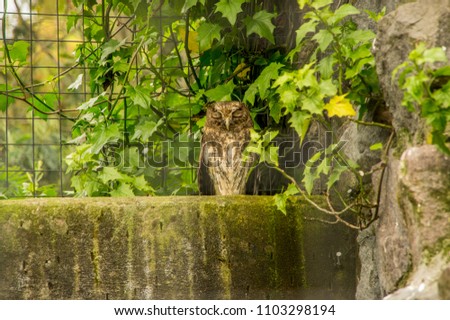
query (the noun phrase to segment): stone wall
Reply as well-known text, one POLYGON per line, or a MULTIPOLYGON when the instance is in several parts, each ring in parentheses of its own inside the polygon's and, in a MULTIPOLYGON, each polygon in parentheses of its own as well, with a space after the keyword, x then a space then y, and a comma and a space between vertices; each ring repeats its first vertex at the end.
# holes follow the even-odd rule
MULTIPOLYGON (((450 48, 450 0, 423 0, 400 6, 380 21, 374 50, 379 78, 388 110, 392 115, 392 124, 396 134, 395 141, 387 158, 380 205, 380 219, 372 228, 361 233, 358 238, 362 266, 357 293, 358 299, 371 299, 385 297, 395 299, 448 299, 450 288, 449 282, 450 261, 450 158, 425 142, 427 127, 419 115, 420 109, 413 113, 409 112, 401 104, 403 94, 391 78, 392 71, 407 58, 409 53, 418 42, 426 42, 429 47, 440 46, 450 48)), ((380 174, 373 176, 373 186, 379 186, 380 174)), ((450 59, 450 49, 447 54, 450 59)))
MULTIPOLYGON (((355 273, 356 257, 355 233, 343 226, 329 225, 304 220, 304 217, 318 216, 317 212, 299 199, 292 199, 286 216, 273 206, 273 198, 264 196, 200 197, 186 197, 108 198, 74 199, 35 199, 0 202, 0 299, 277 299, 350 299, 354 298, 356 277, 355 273)), ((320 197, 314 200, 325 205, 320 197)))

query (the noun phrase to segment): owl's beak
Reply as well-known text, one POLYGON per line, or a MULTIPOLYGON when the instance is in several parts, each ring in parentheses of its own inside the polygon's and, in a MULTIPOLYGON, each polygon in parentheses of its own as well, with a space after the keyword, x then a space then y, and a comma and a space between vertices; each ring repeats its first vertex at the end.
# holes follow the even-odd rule
POLYGON ((227 130, 229 130, 230 124, 230 120, 232 119, 228 118, 225 118, 225 125, 227 130))

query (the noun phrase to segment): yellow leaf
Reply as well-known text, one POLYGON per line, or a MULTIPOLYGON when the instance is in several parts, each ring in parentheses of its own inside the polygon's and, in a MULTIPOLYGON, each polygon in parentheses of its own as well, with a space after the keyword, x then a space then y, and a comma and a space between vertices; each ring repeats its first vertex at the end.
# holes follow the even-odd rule
POLYGON ((350 101, 346 98, 344 97, 348 94, 345 94, 340 96, 336 96, 331 99, 328 104, 326 104, 324 108, 328 111, 328 116, 331 117, 336 116, 340 117, 351 116, 355 116, 356 114, 355 110, 354 110, 350 101))
POLYGON ((426 135, 426 140, 427 144, 432 144, 433 142, 433 137, 431 133, 432 132, 428 132, 426 135))
POLYGON ((250 67, 248 66, 243 62, 237 66, 233 73, 240 71, 237 75, 238 78, 242 79, 246 79, 248 74, 250 70, 250 67))
MULTIPOLYGON (((191 53, 199 53, 199 49, 198 34, 196 31, 189 30, 188 41, 188 47, 191 53)), ((180 40, 180 41, 185 42, 186 34, 186 29, 183 25, 178 27, 178 32, 180 40)))

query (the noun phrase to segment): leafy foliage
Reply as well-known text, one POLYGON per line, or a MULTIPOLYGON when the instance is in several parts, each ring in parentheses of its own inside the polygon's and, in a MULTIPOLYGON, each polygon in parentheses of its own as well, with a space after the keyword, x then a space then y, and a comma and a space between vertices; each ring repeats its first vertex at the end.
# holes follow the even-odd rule
MULTIPOLYGON (((75 48, 75 66, 85 66, 88 72, 78 75, 68 87, 73 93, 86 86, 91 94, 81 103, 75 106, 78 113, 72 129, 72 141, 77 147, 66 159, 76 196, 131 196, 135 195, 197 193, 196 174, 200 133, 205 120, 204 104, 209 101, 240 100, 248 103, 255 125, 252 140, 246 151, 247 156, 258 154, 259 160, 281 171, 278 148, 272 141, 287 123, 295 131, 303 142, 312 121, 330 129, 328 117, 361 117, 371 104, 370 100, 379 99, 378 82, 370 49, 374 35, 371 31, 358 29, 351 17, 361 12, 348 3, 332 10, 332 0, 298 0, 298 6, 304 12, 302 24, 297 30, 295 48, 291 50, 279 46, 274 35, 277 18, 276 5, 270 9, 260 0, 222 0, 212 3, 204 0, 144 1, 114 1, 72 0, 77 10, 68 18, 67 29, 81 31, 86 41, 75 48)), ((311 195, 316 179, 327 176, 327 192, 331 192, 336 182, 346 170, 358 176, 357 167, 340 154, 341 145, 335 142, 309 159, 299 183, 290 176, 292 182, 284 192, 275 196, 275 203, 282 212, 286 212, 286 202, 289 196, 297 194, 311 195)), ((27 63, 27 44, 18 42, 9 47, 9 65, 16 66, 27 63)), ((47 110, 54 111, 53 98, 34 95, 34 111, 45 117, 47 110)), ((16 97, 8 95, 5 104, 16 97)), ((376 20, 381 15, 369 13, 376 20)))
POLYGON ((398 76, 398 81, 400 88, 404 90, 404 94, 402 103, 409 111, 414 112, 418 106, 421 111, 421 115, 425 120, 431 129, 430 136, 431 143, 435 144, 444 153, 450 155, 450 150, 446 144, 446 129, 450 119, 450 68, 447 57, 443 48, 437 47, 428 49, 424 43, 419 43, 414 50, 409 53, 409 59, 397 67, 393 73, 393 80, 398 76), (436 67, 437 63, 445 64, 440 67, 436 67))
MULTIPOLYGON (((372 100, 380 100, 380 95, 374 59, 370 51, 371 43, 375 36, 371 31, 358 29, 350 17, 361 12, 347 3, 334 11, 330 8, 331 0, 305 1, 299 2, 300 9, 308 9, 303 23, 297 31, 296 48, 287 54, 287 60, 282 64, 272 64, 266 67, 246 92, 244 100, 254 104, 256 97, 269 103, 271 116, 277 124, 282 118, 287 117, 291 126, 303 140, 312 121, 318 121, 327 128, 331 129, 324 118, 324 112, 330 117, 347 117, 356 115, 355 107, 359 107, 359 118, 367 111, 372 100), (317 46, 300 68, 288 64, 289 60, 294 61, 297 54, 307 47, 312 40, 317 46)), ((356 165, 344 157, 339 151, 341 147, 336 143, 312 155, 306 164, 302 179, 303 187, 307 194, 311 194, 315 181, 324 176, 327 176, 327 192, 331 192, 331 188, 345 171, 355 174, 357 181, 361 181, 356 165)), ((275 200, 279 209, 284 212, 287 195, 295 194, 291 185, 282 195, 276 195, 275 200)), ((297 185, 297 193, 302 193, 301 187, 297 185)))
MULTIPOLYGON (((212 6, 204 1, 180 0, 152 5, 144 15, 140 2, 125 2, 107 1, 97 3, 82 0, 74 2, 86 15, 84 22, 84 36, 99 43, 83 43, 76 50, 76 59, 88 65, 90 70, 89 85, 94 95, 79 107, 80 115, 73 128, 73 141, 81 144, 67 159, 68 171, 74 174, 72 184, 79 195, 109 195, 113 196, 140 194, 197 193, 195 170, 198 157, 199 135, 204 119, 203 105, 208 101, 242 99, 252 81, 248 76, 253 73, 256 60, 259 68, 272 63, 241 49, 247 38, 257 36, 273 44, 275 40, 273 34, 275 13, 266 11, 258 6, 254 9, 244 0, 221 0, 212 6), (129 36, 123 36, 117 32, 117 21, 112 21, 115 12, 121 12, 126 15, 140 17, 125 27, 140 30, 129 36), (95 12, 106 12, 100 20, 95 12), (176 148, 181 143, 187 148, 176 148), (112 176, 109 168, 115 168, 112 176)), ((261 82, 252 87, 263 97, 271 82, 263 76, 284 65, 276 65, 262 73, 261 82)), ((82 80, 80 76, 69 88, 76 91, 82 80)), ((77 21, 72 21, 68 27, 77 28, 77 21)))
POLYGON ((6 179, 6 169, 2 164, 0 167, 0 181, 8 181, 8 188, 4 192, 0 191, 0 199, 4 198, 6 199, 10 197, 32 197, 36 196, 43 197, 50 196, 48 197, 56 196, 57 194, 54 184, 41 184, 44 174, 41 170, 43 169, 43 161, 38 161, 35 165, 38 172, 34 178, 30 172, 23 172, 21 168, 17 166, 13 166, 9 168, 8 180, 6 179))

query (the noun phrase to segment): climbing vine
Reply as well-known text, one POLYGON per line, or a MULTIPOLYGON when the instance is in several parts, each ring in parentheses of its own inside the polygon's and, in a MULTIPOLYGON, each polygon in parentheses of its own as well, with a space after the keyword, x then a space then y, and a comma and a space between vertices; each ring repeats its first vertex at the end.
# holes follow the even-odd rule
POLYGON ((430 129, 427 138, 428 142, 436 145, 445 154, 450 155, 450 150, 446 144, 446 132, 447 124, 450 119, 450 66, 446 55, 445 48, 439 47, 431 48, 427 48, 425 43, 420 43, 410 53, 407 61, 398 66, 393 72, 393 80, 397 79, 400 87, 405 92, 401 103, 411 112, 415 112, 416 108, 420 108, 420 114, 425 120, 430 129), (439 68, 437 63, 442 63, 439 68))
MULTIPOLYGON (((278 123, 282 117, 288 117, 290 126, 297 132, 301 142, 306 135, 312 121, 317 122, 329 131, 334 132, 328 117, 358 117, 357 123, 373 125, 360 120, 368 109, 381 99, 374 58, 370 50, 375 35, 372 31, 358 29, 356 24, 349 18, 361 12, 351 5, 346 4, 333 11, 330 5, 333 1, 299 1, 300 8, 307 10, 303 23, 297 31, 296 48, 287 54, 287 60, 293 62, 297 54, 312 42, 316 45, 300 68, 294 65, 274 63, 265 68, 245 93, 244 100, 253 105, 255 97, 268 101, 271 117, 278 123), (272 85, 266 85, 272 79, 272 85)), ((331 220, 321 220, 330 223, 343 223, 353 228, 365 228, 377 219, 376 204, 371 202, 363 184, 364 171, 359 170, 358 165, 343 155, 340 142, 336 141, 324 149, 317 152, 306 162, 301 185, 278 166, 277 161, 273 162, 273 166, 291 183, 283 193, 275 195, 275 202, 281 211, 286 212, 286 202, 289 196, 300 194, 311 204, 331 217, 331 220), (332 194, 337 194, 340 209, 336 209, 332 203, 337 202, 329 200, 326 208, 319 207, 310 197, 315 181, 325 176, 327 181, 325 190, 328 200, 332 194), (336 183, 344 172, 352 174, 359 185, 355 197, 350 199, 334 188, 336 183), (342 214, 348 211, 352 211, 357 215, 356 224, 342 218, 342 214)), ((377 21, 383 14, 369 13, 377 21)), ((383 127, 390 128, 388 125, 376 124, 383 127)))
MULTIPOLYGON (((198 157, 200 130, 204 122, 203 104, 208 101, 239 99, 251 80, 252 66, 257 64, 262 67, 271 62, 260 55, 256 55, 247 47, 249 37, 257 37, 273 45, 274 41, 272 20, 276 15, 262 8, 262 3, 222 0, 213 5, 200 1, 177 1, 152 3, 146 11, 146 2, 113 2, 105 1, 100 4, 78 1, 73 2, 90 14, 84 22, 84 32, 87 39, 95 39, 95 43, 83 43, 77 50, 77 59, 89 66, 91 91, 98 93, 80 107, 80 116, 74 127, 74 140, 83 142, 77 151, 68 157, 69 171, 76 173, 71 182, 79 194, 94 195, 172 194, 197 192, 195 172, 185 168, 195 168, 198 157), (119 37, 118 21, 111 21, 107 16, 97 17, 95 12, 120 12, 136 18, 124 23, 125 28, 133 30, 133 39, 119 37)), ((72 21, 72 27, 79 21, 72 21)))
MULTIPOLYGON (((255 126, 248 152, 258 153, 260 161, 271 166, 292 183, 283 192, 275 196, 275 203, 284 213, 288 196, 299 194, 333 218, 328 223, 342 222, 354 228, 365 228, 375 219, 377 215, 362 213, 375 207, 364 190, 362 178, 365 174, 341 152, 342 145, 337 140, 315 153, 307 162, 300 182, 287 174, 278 163, 278 149, 272 142, 281 127, 287 125, 295 131, 302 143, 313 121, 331 132, 335 130, 330 119, 341 118, 364 124, 363 115, 381 99, 373 56, 370 50, 375 35, 372 31, 359 29, 351 17, 363 13, 348 3, 334 9, 332 0, 298 0, 298 7, 304 14, 292 47, 279 42, 275 36, 279 7, 256 0, 222 0, 213 2, 204 0, 147 1, 143 0, 114 1, 72 0, 76 9, 67 24, 68 31, 81 30, 85 41, 76 47, 74 69, 84 67, 68 89, 76 92, 86 85, 90 93, 85 102, 72 108, 78 112, 72 128, 72 141, 78 147, 66 159, 76 196, 124 196, 158 194, 197 194, 196 170, 199 153, 199 140, 205 119, 204 104, 209 101, 236 100, 244 101, 249 107, 255 126), (327 180, 325 192, 329 198, 334 193, 339 203, 337 210, 329 201, 327 208, 321 208, 311 200, 314 183, 323 177, 327 180), (336 183, 344 172, 354 175, 360 190, 350 198, 337 192, 336 183), (354 210, 359 220, 345 221, 341 213, 354 210)), ((64 116, 66 110, 56 110, 52 96, 39 97, 18 77, 19 90, 4 87, 9 93, 6 99, 32 97, 30 104, 41 117, 56 112, 64 116)), ((29 47, 25 41, 20 41, 6 47, 7 64, 11 71, 26 61, 29 47)), ((382 14, 366 13, 376 21, 382 14)), ((62 73, 49 81, 56 81, 66 74, 62 73)))

